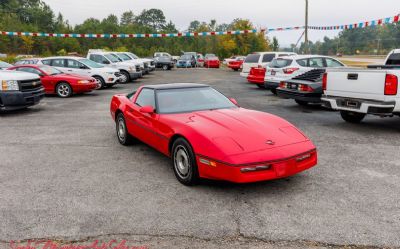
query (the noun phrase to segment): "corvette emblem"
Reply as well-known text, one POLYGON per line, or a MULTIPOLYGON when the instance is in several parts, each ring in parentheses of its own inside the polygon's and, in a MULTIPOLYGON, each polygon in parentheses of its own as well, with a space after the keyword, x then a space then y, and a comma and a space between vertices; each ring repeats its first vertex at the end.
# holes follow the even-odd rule
POLYGON ((271 140, 267 140, 266 143, 266 144, 270 145, 274 145, 275 143, 275 142, 271 140))

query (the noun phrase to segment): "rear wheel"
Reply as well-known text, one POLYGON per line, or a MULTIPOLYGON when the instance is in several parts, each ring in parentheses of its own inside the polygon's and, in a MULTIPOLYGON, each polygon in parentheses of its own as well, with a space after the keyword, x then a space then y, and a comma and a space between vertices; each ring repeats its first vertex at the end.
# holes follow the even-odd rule
POLYGON ((119 113, 116 118, 116 130, 117 136, 119 143, 125 146, 127 146, 133 143, 134 143, 135 139, 129 134, 127 129, 125 119, 123 114, 121 113, 119 113))
POLYGON ((172 158, 173 168, 175 175, 179 182, 185 185, 194 185, 198 183, 199 177, 197 165, 195 156, 191 146, 186 140, 182 138, 178 138, 174 143, 172 147, 172 158))
POLYGON ((359 123, 365 118, 366 114, 362 113, 353 112, 349 111, 340 111, 341 116, 346 122, 355 123, 359 123))
POLYGON ((309 102, 305 101, 299 100, 296 99, 295 101, 298 105, 303 106, 308 106, 309 102))
POLYGON ((72 94, 72 90, 71 86, 67 83, 66 82, 62 82, 58 84, 57 83, 56 89, 56 93, 59 97, 64 98, 70 97, 72 94))
POLYGON ((257 86, 261 89, 265 89, 265 88, 264 84, 257 84, 257 86))

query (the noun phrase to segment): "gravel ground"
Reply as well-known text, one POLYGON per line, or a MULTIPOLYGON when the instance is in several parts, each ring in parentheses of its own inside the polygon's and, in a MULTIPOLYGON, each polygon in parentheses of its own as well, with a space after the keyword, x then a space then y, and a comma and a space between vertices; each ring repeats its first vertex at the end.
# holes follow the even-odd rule
POLYGON ((66 99, 47 97, 40 105, 23 111, 0 114, 0 247, 7 247, 10 240, 52 239, 65 243, 88 243, 94 240, 126 239, 133 245, 142 245, 151 248, 272 248, 277 246, 289 248, 313 247, 317 248, 349 246, 358 247, 400 247, 400 118, 367 117, 363 123, 358 125, 345 123, 337 112, 325 110, 317 106, 300 107, 290 100, 283 100, 248 83, 235 72, 224 69, 181 69, 168 72, 157 71, 136 82, 66 99), (252 184, 238 185, 224 182, 204 181, 200 186, 184 187, 175 179, 169 159, 143 144, 127 147, 120 146, 116 138, 114 124, 109 115, 109 104, 112 94, 129 92, 144 84, 171 83, 174 82, 197 82, 210 84, 228 96, 236 98, 242 107, 273 113, 288 119, 306 133, 315 142, 319 152, 319 165, 310 170, 289 178, 252 184))

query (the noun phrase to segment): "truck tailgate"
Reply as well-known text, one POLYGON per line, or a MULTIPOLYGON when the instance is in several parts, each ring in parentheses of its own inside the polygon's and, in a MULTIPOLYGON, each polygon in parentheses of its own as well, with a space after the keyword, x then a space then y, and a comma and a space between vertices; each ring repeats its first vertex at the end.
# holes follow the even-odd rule
POLYGON ((333 70, 328 71, 326 95, 333 96, 354 98, 367 99, 379 100, 384 101, 385 99, 384 91, 385 83, 386 71, 382 70, 360 69, 352 69, 348 68, 350 69, 333 70))

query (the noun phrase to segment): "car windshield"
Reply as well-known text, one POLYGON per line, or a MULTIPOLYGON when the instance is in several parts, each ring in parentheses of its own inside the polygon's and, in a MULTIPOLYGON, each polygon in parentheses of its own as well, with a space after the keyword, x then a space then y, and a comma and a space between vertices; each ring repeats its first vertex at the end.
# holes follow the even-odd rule
POLYGON ((114 55, 110 54, 105 54, 107 55, 104 55, 107 59, 114 63, 119 62, 121 61, 114 55))
POLYGON ((140 58, 136 55, 132 53, 128 53, 131 57, 135 59, 139 59, 140 58))
POLYGON ((87 59, 79 59, 78 61, 82 63, 91 68, 102 68, 105 67, 91 60, 87 59))
POLYGON ((128 61, 133 59, 126 54, 123 53, 119 53, 115 55, 119 56, 118 57, 125 61, 128 61))
POLYGON ((183 55, 180 57, 180 60, 191 60, 192 56, 187 54, 183 55))
POLYGON ((232 108, 237 107, 229 99, 219 92, 214 89, 210 87, 192 87, 194 88, 171 89, 161 90, 157 90, 156 93, 158 113, 162 114, 177 113, 185 113, 204 110, 210 110, 232 108))
POLYGON ((5 68, 12 67, 12 65, 2 61, 0 61, 0 68, 5 68))
POLYGON ((289 59, 284 59, 278 58, 280 59, 276 59, 272 60, 272 61, 269 66, 272 68, 281 68, 286 67, 290 65, 291 65, 291 64, 293 60, 289 59))
POLYGON ((46 65, 42 66, 39 66, 39 69, 46 73, 48 75, 55 75, 62 74, 62 71, 59 70, 55 68, 50 66, 45 66, 46 65))

